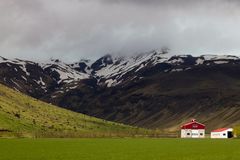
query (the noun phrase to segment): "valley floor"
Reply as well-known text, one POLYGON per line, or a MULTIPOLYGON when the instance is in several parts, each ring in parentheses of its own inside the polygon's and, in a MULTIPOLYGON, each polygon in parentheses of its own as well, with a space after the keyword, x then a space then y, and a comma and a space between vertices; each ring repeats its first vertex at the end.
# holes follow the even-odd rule
POLYGON ((235 160, 240 158, 240 140, 236 139, 226 140, 220 140, 204 139, 200 140, 194 139, 153 139, 143 138, 129 139, 124 139, 0 139, 0 160, 78 160, 138 160, 208 160, 235 160))

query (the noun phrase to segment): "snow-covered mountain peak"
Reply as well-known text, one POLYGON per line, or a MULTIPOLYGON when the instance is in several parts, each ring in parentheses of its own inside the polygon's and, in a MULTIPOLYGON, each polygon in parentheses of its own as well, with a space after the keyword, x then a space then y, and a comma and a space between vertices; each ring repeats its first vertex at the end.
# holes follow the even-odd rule
POLYGON ((173 55, 166 52, 153 50, 155 51, 146 52, 137 55, 129 56, 113 56, 108 54, 102 57, 95 61, 83 59, 75 63, 70 64, 62 61, 58 59, 51 59, 47 61, 43 62, 34 62, 17 59, 10 60, 2 57, 0 57, 0 63, 2 67, 7 67, 16 74, 15 71, 23 74, 19 77, 23 78, 26 82, 34 78, 36 82, 40 80, 47 84, 48 79, 43 77, 44 74, 51 77, 58 85, 82 81, 80 80, 92 78, 96 80, 100 84, 106 85, 109 87, 114 86, 123 82, 139 78, 140 79, 146 75, 150 72, 160 72, 167 73, 184 71, 189 70, 197 66, 202 65, 217 65, 230 63, 232 64, 236 64, 240 63, 240 58, 236 56, 230 55, 203 55, 199 56, 185 55, 173 55), (39 70, 40 73, 38 74, 35 70, 39 70))
POLYGON ((127 56, 123 57, 123 56, 119 57, 115 56, 115 57, 109 55, 105 56, 100 59, 95 63, 93 68, 94 72, 94 75, 101 79, 105 79, 107 86, 110 86, 118 84, 125 80, 127 74, 137 72, 146 67, 152 66, 165 61, 169 59, 168 58, 167 55, 160 52, 154 51, 150 51, 152 52, 143 53, 135 56, 131 56, 127 57, 127 56))

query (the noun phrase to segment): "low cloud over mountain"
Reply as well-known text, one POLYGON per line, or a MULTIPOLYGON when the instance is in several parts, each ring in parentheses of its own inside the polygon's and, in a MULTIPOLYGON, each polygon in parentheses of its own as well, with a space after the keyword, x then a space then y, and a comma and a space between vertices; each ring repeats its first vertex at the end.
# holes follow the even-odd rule
POLYGON ((0 2, 0 55, 11 58, 16 57, 28 59, 47 59, 51 57, 61 58, 67 61, 73 61, 82 57, 95 58, 107 53, 124 54, 129 54, 161 48, 163 46, 168 46, 175 54, 182 53, 203 54, 211 52, 220 54, 224 52, 238 54, 240 49, 238 42, 240 41, 240 35, 237 31, 240 26, 239 1, 233 0, 204 0, 200 1, 190 0, 107 0, 93 0, 89 1, 85 0, 20 0, 4 0, 0 2))

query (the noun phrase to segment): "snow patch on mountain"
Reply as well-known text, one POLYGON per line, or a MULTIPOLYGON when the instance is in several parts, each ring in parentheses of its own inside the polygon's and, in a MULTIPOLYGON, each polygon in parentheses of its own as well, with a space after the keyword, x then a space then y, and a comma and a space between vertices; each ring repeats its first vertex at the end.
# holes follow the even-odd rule
POLYGON ((80 72, 71 67, 71 65, 65 63, 59 60, 54 60, 52 59, 51 61, 47 63, 44 63, 38 64, 44 69, 50 68, 53 71, 57 72, 59 75, 60 81, 59 79, 58 83, 64 82, 65 83, 69 83, 74 81, 78 81, 82 79, 87 79, 91 76, 89 74, 80 72))
POLYGON ((95 74, 99 77, 107 79, 112 77, 116 77, 120 78, 125 74, 131 71, 135 71, 136 72, 148 65, 153 65, 166 61, 168 58, 165 57, 159 53, 155 52, 151 52, 153 53, 147 53, 136 56, 128 57, 115 57, 112 59, 113 63, 105 66, 106 67, 99 69, 101 70, 97 70, 95 74))
POLYGON ((214 61, 215 64, 223 64, 230 63, 228 61, 214 61))
POLYGON ((238 60, 239 58, 239 57, 232 55, 203 55, 199 57, 205 58, 203 59, 209 61, 212 60, 210 61, 217 60, 223 60, 221 59, 228 60, 238 60))
POLYGON ((203 59, 205 58, 199 58, 196 60, 196 64, 194 65, 199 65, 203 64, 205 60, 203 59))

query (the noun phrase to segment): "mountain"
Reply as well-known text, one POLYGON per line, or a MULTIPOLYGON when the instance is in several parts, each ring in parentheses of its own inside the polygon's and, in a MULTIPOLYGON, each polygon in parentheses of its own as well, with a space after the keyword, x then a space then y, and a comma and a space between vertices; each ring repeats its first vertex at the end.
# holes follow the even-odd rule
POLYGON ((58 60, 50 60, 49 62, 41 63, 19 60, 9 60, 4 58, 0 58, 0 83, 4 84, 31 96, 60 106, 75 111, 96 117, 112 121, 143 127, 164 129, 168 131, 177 131, 180 125, 192 118, 197 119, 208 126, 208 131, 217 127, 233 126, 240 123, 240 103, 239 98, 240 88, 240 57, 229 55, 204 55, 200 56, 184 55, 172 55, 157 51, 151 51, 151 52, 140 54, 136 56, 126 57, 116 57, 109 55, 104 56, 95 61, 85 60, 71 64, 67 64, 58 60))
POLYGON ((44 137, 90 137, 113 136, 129 136, 133 134, 142 134, 149 132, 146 130, 132 127, 116 123, 110 122, 70 111, 49 104, 24 95, 21 93, 17 92, 2 85, 0 85, 0 137, 4 136, 33 137, 31 136, 44 137))

